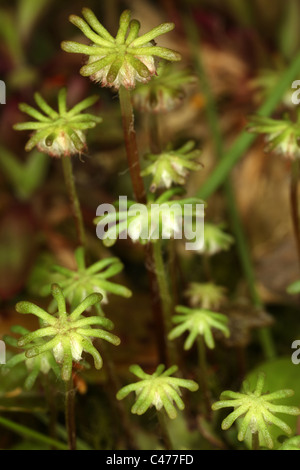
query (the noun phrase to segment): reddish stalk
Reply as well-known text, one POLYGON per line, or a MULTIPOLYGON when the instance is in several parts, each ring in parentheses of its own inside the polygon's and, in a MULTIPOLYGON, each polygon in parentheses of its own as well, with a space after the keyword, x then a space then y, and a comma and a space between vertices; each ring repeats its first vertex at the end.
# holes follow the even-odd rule
MULTIPOLYGON (((119 95, 125 143, 128 163, 134 195, 137 202, 143 204, 147 203, 145 187, 141 174, 139 155, 134 124, 134 116, 130 91, 121 86, 119 90, 119 95)), ((159 287, 154 265, 153 252, 151 244, 145 246, 145 263, 148 274, 151 297, 153 318, 156 331, 156 336, 159 358, 162 363, 167 364, 167 351, 165 335, 164 320, 159 292, 159 287)))

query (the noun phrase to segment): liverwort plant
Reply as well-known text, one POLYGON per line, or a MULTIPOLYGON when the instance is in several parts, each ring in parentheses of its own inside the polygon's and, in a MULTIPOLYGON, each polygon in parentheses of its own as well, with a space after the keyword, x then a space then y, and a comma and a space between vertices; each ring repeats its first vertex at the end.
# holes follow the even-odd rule
POLYGON ((300 171, 300 167, 299 163, 300 153, 299 141, 300 135, 300 111, 298 107, 296 114, 296 119, 292 120, 288 114, 282 119, 275 119, 259 116, 251 116, 249 119, 248 130, 251 132, 264 135, 267 144, 265 148, 265 152, 273 152, 284 157, 290 161, 290 198, 291 216, 297 251, 299 267, 300 267, 300 228, 299 207, 298 186, 300 171))
MULTIPOLYGON (((183 192, 181 188, 174 188, 165 191, 156 198, 151 194, 149 194, 147 204, 137 204, 133 201, 125 199, 121 199, 116 203, 117 209, 96 217, 93 222, 97 225, 97 236, 102 239, 105 246, 111 246, 115 244, 118 238, 125 239, 128 237, 134 242, 138 242, 142 244, 154 243, 159 243, 159 240, 174 238, 181 239, 185 236, 190 240, 198 235, 200 239, 199 225, 194 232, 193 228, 193 224, 199 223, 201 218, 203 218, 203 212, 201 209, 204 204, 203 200, 196 198, 173 199, 173 197, 183 192)), ((101 213, 104 212, 100 206, 101 213)))
POLYGON ((174 365, 166 370, 164 365, 160 364, 152 375, 143 371, 139 365, 132 365, 129 370, 140 379, 138 382, 124 386, 117 394, 117 399, 122 400, 132 392, 136 392, 136 400, 131 409, 132 414, 143 415, 151 406, 155 407, 158 413, 158 417, 162 428, 162 433, 167 441, 165 446, 170 447, 170 443, 161 413, 160 413, 163 408, 171 420, 177 417, 176 405, 182 411, 185 406, 181 396, 180 386, 194 392, 199 389, 195 381, 175 377, 171 377, 179 368, 174 365))
POLYGON ((234 242, 233 237, 224 230, 224 224, 215 224, 206 222, 204 228, 204 244, 202 248, 197 252, 210 256, 214 255, 222 251, 227 251, 231 246, 234 242))
POLYGON ((164 240, 174 238, 180 239, 185 238, 191 240, 197 235, 201 237, 201 228, 195 231, 191 232, 193 223, 199 222, 204 213, 198 208, 203 206, 203 201, 196 198, 190 198, 174 200, 173 197, 182 192, 182 188, 173 188, 164 192, 156 199, 151 193, 148 204, 137 204, 133 201, 120 201, 120 206, 118 211, 112 211, 107 214, 96 217, 95 222, 97 225, 97 234, 106 246, 111 246, 116 243, 117 238, 123 239, 129 237, 132 241, 145 245, 151 244, 153 249, 154 264, 157 278, 160 296, 162 300, 163 315, 165 334, 171 330, 172 301, 163 259, 162 244, 164 240))
POLYGON ((71 162, 69 157, 75 154, 80 154, 87 150, 85 131, 94 128, 98 123, 102 122, 102 118, 88 113, 82 113, 82 111, 91 106, 98 100, 98 96, 92 96, 78 103, 70 110, 67 109, 67 93, 65 87, 58 93, 58 109, 57 111, 50 107, 43 97, 37 92, 34 96, 35 100, 42 113, 25 103, 20 104, 20 110, 37 120, 37 121, 20 123, 14 125, 14 129, 19 131, 28 130, 34 131, 32 135, 25 147, 27 151, 31 150, 36 146, 38 150, 53 157, 62 158, 62 162, 66 185, 73 210, 78 236, 79 244, 85 245, 85 232, 80 205, 75 186, 71 162))
POLYGON ((158 64, 156 74, 153 79, 145 84, 137 84, 136 88, 133 91, 133 104, 139 111, 157 114, 166 113, 175 110, 181 105, 186 94, 187 85, 192 84, 196 82, 196 78, 186 67, 182 68, 175 68, 174 64, 166 61, 162 61, 158 64))
POLYGON ((176 63, 171 63, 164 60, 159 63, 156 74, 153 79, 145 84, 138 84, 132 93, 134 107, 144 115, 145 113, 148 123, 149 143, 152 154, 160 154, 163 150, 162 140, 161 121, 160 116, 179 108, 182 104, 186 95, 187 85, 195 82, 195 77, 186 67, 178 68, 176 63))
POLYGON ((19 131, 28 130, 34 131, 25 148, 28 152, 36 146, 40 152, 46 153, 53 157, 65 157, 84 152, 87 149, 85 131, 88 129, 94 128, 97 124, 102 122, 102 118, 86 113, 81 112, 96 103, 100 99, 96 96, 90 97, 77 104, 71 109, 67 111, 67 98, 66 89, 62 88, 58 95, 58 110, 53 110, 39 93, 35 93, 34 97, 37 104, 41 111, 39 111, 24 102, 19 105, 20 110, 36 120, 36 121, 20 123, 13 125, 14 129, 19 131))
POLYGON ((197 391, 198 385, 192 380, 170 377, 178 370, 178 366, 173 366, 165 370, 165 366, 160 364, 152 375, 143 371, 139 365, 132 365, 129 370, 141 380, 123 387, 117 394, 117 399, 122 400, 132 391, 136 392, 137 399, 131 409, 131 413, 140 415, 144 414, 150 407, 154 406, 158 411, 164 408, 170 419, 176 419, 177 413, 174 402, 180 410, 184 410, 184 404, 180 396, 180 387, 188 388, 191 391, 197 391))
POLYGON ((234 242, 234 238, 228 233, 224 229, 224 223, 216 224, 209 222, 205 222, 204 227, 204 242, 201 248, 197 251, 202 257, 203 266, 206 278, 207 281, 212 282, 213 278, 210 260, 210 256, 211 257, 222 251, 228 251, 234 242))
POLYGON ((170 331, 168 337, 170 341, 181 336, 183 333, 188 332, 188 335, 184 343, 184 350, 190 350, 195 342, 196 340, 199 360, 199 380, 202 385, 202 390, 205 402, 207 413, 210 409, 210 400, 209 387, 207 381, 207 370, 205 346, 211 349, 215 349, 215 343, 213 335, 213 330, 220 330, 228 338, 230 334, 230 331, 227 325, 228 323, 228 319, 225 315, 202 308, 190 308, 179 305, 175 309, 179 315, 174 315, 171 321, 177 325, 170 331))
POLYGON ((51 291, 56 301, 58 310, 56 314, 52 315, 31 302, 23 301, 17 303, 16 308, 17 312, 24 314, 33 314, 42 320, 43 326, 35 331, 27 334, 21 337, 18 342, 18 346, 22 347, 26 346, 26 357, 31 358, 35 357, 47 351, 52 351, 56 360, 61 366, 61 376, 64 381, 70 380, 72 371, 73 361, 79 362, 84 351, 92 355, 96 369, 102 368, 102 359, 99 353, 92 343, 92 338, 98 338, 103 339, 115 345, 120 344, 120 339, 111 333, 103 329, 113 330, 114 324, 107 318, 98 316, 86 317, 82 315, 87 309, 101 301, 102 297, 99 293, 90 294, 68 315, 66 308, 66 302, 62 290, 59 285, 53 283, 51 291), (40 339, 40 343, 36 344, 36 339, 40 339), (99 326, 94 329, 93 326, 99 326))
POLYGON ((218 309, 226 300, 226 290, 223 286, 219 286, 211 282, 202 283, 196 282, 190 282, 185 292, 185 295, 188 300, 191 307, 201 307, 204 309, 218 309))
POLYGON ((83 54, 88 56, 88 62, 79 72, 106 87, 112 87, 119 90, 119 94, 127 156, 135 197, 138 202, 145 202, 145 190, 140 174, 139 152, 137 147, 131 98, 129 90, 134 88, 137 82, 147 83, 156 72, 156 56, 171 61, 177 61, 181 59, 180 55, 172 50, 154 45, 152 41, 161 35, 171 31, 174 27, 174 23, 166 23, 162 24, 143 35, 139 37, 140 23, 136 19, 131 20, 131 11, 125 10, 120 17, 119 29, 115 38, 102 25, 90 9, 84 8, 82 12, 85 20, 75 15, 70 15, 70 21, 81 30, 92 43, 88 46, 71 41, 64 41, 61 48, 67 52, 83 54))
POLYGON ((300 131, 299 127, 300 121, 300 112, 298 109, 297 116, 297 120, 293 122, 287 114, 283 119, 276 119, 260 116, 249 116, 248 130, 251 132, 264 135, 266 145, 265 146, 265 152, 274 152, 277 154, 292 160, 300 157, 300 150, 299 145, 300 131))
MULTIPOLYGON (((99 87, 106 87, 118 94, 132 191, 131 200, 122 207, 115 205, 116 211, 96 218, 97 233, 107 247, 112 247, 117 238, 130 238, 133 243, 142 245, 145 251, 145 264, 149 274, 154 316, 156 337, 163 336, 169 349, 184 335, 183 348, 186 358, 197 341, 199 360, 199 384, 203 385, 204 401, 199 404, 211 408, 206 385, 206 347, 217 358, 214 331, 226 337, 230 334, 227 317, 221 313, 225 295, 225 289, 216 285, 211 275, 206 281, 190 283, 185 291, 184 273, 175 252, 178 245, 173 240, 184 239, 190 242, 186 249, 195 250, 206 259, 232 246, 233 239, 221 225, 205 223, 203 244, 202 229, 196 222, 203 217, 202 209, 198 212, 197 206, 205 204, 197 197, 183 197, 182 188, 171 188, 186 185, 191 171, 199 171, 202 165, 198 161, 200 153, 193 140, 180 140, 178 145, 175 134, 169 146, 159 137, 164 136, 159 114, 176 110, 184 99, 186 86, 196 81, 185 65, 180 71, 176 67, 181 58, 177 52, 160 45, 160 37, 174 30, 174 23, 164 23, 141 35, 139 20, 133 19, 129 10, 122 11, 116 31, 108 31, 89 8, 82 8, 82 16, 70 15, 70 22, 84 35, 83 42, 63 41, 61 47, 66 52, 85 56, 85 62, 81 64, 80 74, 99 87), (149 119, 149 153, 145 155, 150 165, 141 171, 135 119, 133 105, 149 119), (181 294, 188 296, 190 308, 181 305, 181 294), (143 177, 151 177, 150 194, 144 181, 143 177), (171 284, 178 298, 170 292, 171 284)), ((76 370, 85 368, 84 356, 92 357, 96 369, 101 370, 103 361, 107 367, 105 378, 109 383, 107 388, 121 411, 125 398, 133 391, 136 396, 131 412, 142 417, 150 408, 156 410, 166 448, 172 448, 164 419, 165 413, 172 421, 187 404, 182 396, 181 388, 196 392, 199 387, 195 381, 172 376, 178 371, 176 359, 169 350, 160 355, 158 368, 151 375, 135 364, 129 369, 139 379, 121 388, 103 343, 97 350, 96 340, 100 339, 117 346, 121 340, 112 333, 114 325, 103 313, 102 304, 107 302, 111 293, 128 299, 132 294, 128 288, 111 280, 123 270, 122 262, 114 256, 92 262, 88 252, 94 242, 85 236, 85 227, 74 181, 71 157, 87 153, 87 132, 103 120, 84 111, 95 103, 99 97, 87 98, 70 109, 67 105, 67 92, 65 88, 58 93, 58 108, 52 108, 39 93, 34 94, 38 110, 23 102, 19 109, 35 120, 14 125, 16 131, 30 131, 31 135, 26 145, 26 151, 37 150, 62 161, 64 176, 75 219, 79 245, 75 251, 75 264, 72 269, 57 265, 49 268, 52 283, 37 292, 42 295, 52 293, 53 299, 47 309, 26 301, 16 304, 17 313, 34 315, 39 321, 39 327, 32 332, 18 325, 11 330, 21 338, 4 337, 7 343, 20 350, 4 366, 9 370, 21 363, 29 371, 24 387, 31 390, 39 376, 52 375, 66 385, 66 422, 70 450, 76 447, 74 404, 76 370)), ((300 412, 299 408, 273 404, 275 400, 289 398, 293 390, 282 390, 272 393, 263 393, 264 378, 260 374, 254 391, 245 388, 241 394, 226 390, 212 408, 216 410, 231 407, 235 410, 222 422, 223 429, 228 429, 237 419, 239 428, 238 439, 245 440, 252 433, 252 448, 262 445, 273 446, 270 426, 274 424, 288 434, 292 430, 274 415, 278 412, 297 416, 300 412)), ((256 132, 268 134, 269 149, 282 152, 293 162, 291 196, 295 227, 300 218, 296 200, 299 171, 299 113, 296 121, 256 122, 256 132)), ((180 11, 183 26, 187 25, 187 39, 191 38, 189 59, 195 54, 195 69, 201 81, 201 106, 205 99, 208 120, 217 154, 222 157, 222 134, 218 127, 217 107, 206 81, 205 70, 199 59, 199 43, 185 12, 180 11)), ((43 8, 34 6, 34 0, 22 0, 18 8, 21 36, 14 42, 14 26, 6 12, 2 34, 18 63, 19 49, 23 49, 21 38, 26 39, 31 28, 26 28, 43 8)), ((101 398, 95 396, 95 405, 81 413, 92 427, 84 433, 89 441, 98 444, 102 428, 105 433, 104 445, 111 442, 105 426, 106 414, 101 398)), ((229 209, 237 235, 237 243, 255 306, 261 302, 255 291, 247 257, 247 251, 231 191, 227 186, 229 209)), ((242 136, 234 149, 227 154, 216 170, 217 177, 205 183, 199 194, 215 187, 237 159, 249 136, 242 136)), ((262 108, 262 113, 269 113, 279 98, 279 91, 300 67, 300 55, 288 70, 282 85, 275 90, 276 99, 268 100, 262 108)), ((201 433, 213 445, 218 441, 200 412, 195 418, 201 433)), ((27 200, 36 186, 29 184, 30 169, 35 169, 42 179, 43 173, 35 163, 39 156, 28 160, 25 194, 27 200)), ((10 179, 16 187, 22 179, 23 170, 8 157, 10 179)), ((107 23, 112 22, 120 1, 102 2, 107 23)), ((114 442, 114 448, 121 449, 126 431, 130 426, 120 411, 117 417, 125 433, 120 432, 120 442, 114 442)), ((292 438, 284 448, 299 448, 299 438, 292 438)), ((11 430, 24 434, 24 425, 12 422, 11 430)), ((295 230, 298 241, 300 265, 300 225, 295 230)), ((10 421, 0 416, 0 426, 10 421)), ((1 166, 8 168, 5 156, 1 166)), ((27 437, 39 434, 29 430, 27 437)), ((118 434, 116 425, 111 437, 118 434)), ((47 5, 50 0, 42 0, 41 4, 47 5)), ((185 39, 180 31, 180 42, 185 39)), ((21 53, 21 62, 27 62, 21 53)), ((296 292, 297 284, 290 288, 296 292)))
POLYGON ((161 35, 171 31, 174 27, 174 23, 166 23, 162 24, 143 35, 139 37, 140 23, 136 19, 131 20, 131 13, 128 9, 121 14, 119 29, 115 38, 102 25, 91 10, 83 7, 82 13, 85 20, 75 15, 70 15, 70 21, 82 31, 92 44, 88 46, 71 41, 64 41, 61 48, 67 52, 83 54, 88 56, 88 63, 80 69, 80 73, 84 76, 88 76, 105 87, 111 87, 118 89, 122 86, 126 88, 134 88, 137 81, 147 83, 156 72, 156 66, 155 57, 176 61, 181 59, 179 54, 167 48, 154 45, 152 41, 161 35))
MULTIPOLYGON (((169 61, 178 61, 182 58, 178 53, 167 48, 154 45, 154 39, 161 35, 169 32, 174 29, 174 23, 164 23, 154 28, 144 35, 139 36, 140 22, 131 18, 131 12, 126 10, 120 15, 119 28, 115 37, 102 25, 91 10, 83 7, 82 14, 84 19, 75 15, 70 15, 70 21, 81 30, 86 37, 91 41, 91 45, 85 45, 72 41, 62 41, 62 49, 67 52, 87 55, 87 64, 81 68, 80 73, 103 86, 118 90, 127 158, 135 201, 143 204, 147 202, 145 187, 141 174, 139 152, 137 144, 134 117, 131 94, 130 90, 134 88, 138 82, 146 83, 156 74, 157 66, 157 57, 169 61)), ((165 360, 163 329, 163 321, 159 299, 153 303, 153 315, 161 337, 158 341, 161 357, 165 360)), ((149 282, 152 299, 157 297, 156 292, 159 291, 157 276, 157 272, 148 268, 149 282)), ((145 247, 145 266, 150 268, 154 263, 154 257, 151 248, 145 247)))
MULTIPOLYGON (((75 259, 77 266, 75 270, 69 269, 63 266, 57 265, 52 265, 51 270, 56 277, 56 281, 60 286, 66 299, 74 309, 78 303, 83 301, 85 297, 93 293, 97 292, 102 295, 102 299, 101 303, 108 303, 108 294, 112 293, 127 298, 131 297, 132 292, 126 287, 108 280, 122 271, 123 265, 121 261, 115 257, 106 258, 96 262, 89 266, 86 266, 85 255, 85 249, 79 246, 75 251, 75 259)), ((48 287, 42 290, 44 294, 48 294, 49 289, 48 287)), ((101 313, 98 302, 94 307, 101 313)), ((55 303, 55 299, 49 308, 52 310, 55 303)))
POLYGON ((230 332, 228 326, 228 319, 226 315, 208 310, 203 308, 196 308, 192 309, 184 306, 177 306, 175 309, 179 315, 174 315, 172 319, 173 323, 177 324, 169 334, 169 339, 172 340, 180 336, 187 331, 189 332, 188 336, 184 344, 184 349, 187 350, 191 349, 198 336, 202 336, 206 345, 209 349, 213 349, 215 346, 215 342, 213 336, 213 329, 217 329, 223 332, 225 337, 229 337, 230 332))
MULTIPOLYGON (((253 93, 254 100, 260 102, 268 97, 273 91, 278 81, 280 74, 285 70, 285 66, 282 64, 276 64, 276 68, 262 68, 254 78, 249 80, 249 84, 250 88, 253 93)), ((286 108, 294 108, 293 97, 294 90, 288 87, 281 98, 281 104, 286 108)))
POLYGON ((56 314, 52 315, 33 303, 25 301, 18 302, 16 306, 17 312, 24 314, 32 314, 39 318, 42 322, 42 327, 33 332, 27 333, 18 340, 18 346, 25 348, 25 356, 29 359, 40 357, 47 352, 52 352, 56 361, 61 367, 61 378, 66 384, 66 421, 68 432, 69 445, 72 450, 76 447, 76 441, 74 415, 74 394, 72 374, 73 364, 79 362, 82 358, 82 353, 85 352, 89 354, 93 357, 94 363, 96 369, 101 369, 103 363, 102 358, 99 352, 93 345, 93 338, 99 338, 115 345, 120 345, 120 339, 115 335, 105 330, 112 330, 114 325, 108 318, 97 316, 86 317, 82 315, 86 310, 102 300, 102 296, 98 293, 94 293, 85 298, 70 314, 67 313, 65 297, 59 285, 53 283, 51 292, 56 301, 58 310, 56 314))
POLYGON ((80 73, 85 76, 89 76, 93 81, 99 82, 103 86, 112 87, 119 90, 119 94, 127 154, 135 196, 138 202, 144 201, 145 193, 140 174, 140 167, 134 127, 133 113, 130 94, 128 90, 134 88, 138 81, 145 83, 156 73, 156 64, 155 57, 160 57, 167 60, 176 61, 181 59, 179 54, 169 49, 153 45, 152 41, 159 36, 168 32, 174 28, 174 23, 164 23, 139 37, 140 22, 136 20, 131 20, 131 12, 127 9, 121 14, 119 29, 115 38, 104 28, 90 9, 84 8, 82 12, 85 20, 75 15, 70 15, 70 21, 79 28, 92 43, 89 47, 72 41, 64 41, 61 48, 67 52, 84 54, 88 56, 88 63, 80 69, 80 73))
POLYGON ((294 391, 289 389, 281 390, 269 393, 263 393, 265 378, 264 373, 259 373, 254 390, 250 390, 245 380, 243 384, 243 392, 225 391, 221 393, 220 400, 211 405, 213 410, 217 410, 228 407, 233 407, 234 411, 229 414, 223 421, 221 426, 223 430, 228 430, 239 417, 242 421, 239 427, 238 438, 239 442, 244 440, 249 432, 252 436, 252 450, 256 450, 261 446, 267 446, 270 450, 275 445, 269 430, 269 425, 274 425, 278 427, 285 433, 289 435, 292 432, 289 426, 282 420, 275 416, 276 412, 296 416, 300 414, 300 409, 294 406, 287 406, 273 403, 274 401, 290 397, 294 395, 294 391))
POLYGON ((197 171, 202 168, 202 164, 194 160, 199 158, 201 151, 195 148, 195 142, 189 141, 176 150, 173 150, 172 145, 167 146, 163 152, 159 154, 154 154, 150 153, 145 155, 145 159, 151 162, 142 172, 141 175, 144 176, 152 175, 153 179, 149 191, 154 192, 159 188, 170 188, 172 184, 183 185, 185 184, 190 170, 197 171))

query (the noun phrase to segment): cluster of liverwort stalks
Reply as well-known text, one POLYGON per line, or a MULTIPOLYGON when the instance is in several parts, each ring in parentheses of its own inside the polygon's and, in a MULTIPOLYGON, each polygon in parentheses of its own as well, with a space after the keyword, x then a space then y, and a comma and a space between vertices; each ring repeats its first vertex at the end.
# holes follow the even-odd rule
MULTIPOLYGON (((139 35, 140 23, 126 10, 121 15, 119 28, 115 37, 108 32, 89 8, 83 8, 81 17, 73 15, 69 19, 90 41, 89 45, 68 41, 62 42, 62 49, 67 52, 86 55, 87 59, 79 72, 104 87, 111 87, 119 93, 126 151, 135 201, 129 201, 125 211, 136 201, 145 207, 144 213, 117 220, 117 235, 130 226, 129 235, 134 243, 141 243, 145 249, 145 265, 148 269, 160 363, 153 374, 146 373, 138 364, 129 369, 140 381, 125 386, 118 391, 116 398, 120 401, 133 391, 136 395, 136 400, 131 409, 132 413, 142 415, 151 407, 157 409, 165 447, 173 448, 163 413, 173 420, 177 416, 176 405, 179 410, 185 409, 180 388, 197 391, 199 387, 196 381, 172 376, 179 368, 173 363, 181 358, 180 347, 174 340, 187 333, 183 348, 187 352, 197 343, 199 358, 199 378, 205 413, 209 414, 211 403, 206 367, 206 350, 215 349, 215 331, 227 338, 230 334, 228 317, 219 311, 226 297, 224 287, 213 284, 209 275, 210 266, 209 259, 220 251, 229 249, 233 241, 221 225, 205 224, 204 233, 205 241, 199 251, 209 272, 205 283, 192 282, 185 293, 190 305, 173 305, 177 284, 172 285, 165 261, 165 254, 174 251, 173 239, 166 243, 165 238, 174 238, 179 228, 177 218, 168 211, 171 201, 177 201, 177 208, 189 203, 193 207, 204 202, 196 198, 182 198, 183 189, 190 172, 201 170, 200 153, 194 141, 189 140, 176 147, 163 141, 159 133, 159 116, 181 105, 186 85, 196 80, 185 70, 175 70, 169 62, 180 61, 180 55, 172 50, 156 45, 154 40, 173 29, 173 23, 162 24, 143 35, 139 35), (150 150, 144 158, 151 163, 142 170, 135 134, 133 105, 148 115, 150 150), (164 202, 164 209, 161 214, 159 236, 154 238, 150 232, 146 239, 141 237, 145 225, 151 224, 150 204, 164 202), (144 179, 150 176, 152 180, 147 191, 144 179)), ((95 369, 101 369, 103 362, 98 348, 107 356, 104 343, 95 343, 98 338, 116 346, 120 344, 120 338, 110 331, 115 327, 102 311, 111 293, 127 298, 132 294, 129 289, 108 279, 120 273, 123 266, 118 258, 105 258, 88 265, 87 258, 88 246, 82 214, 72 171, 71 156, 86 151, 86 131, 101 123, 102 119, 92 114, 82 112, 98 100, 94 97, 88 98, 67 110, 67 90, 59 91, 57 110, 52 109, 40 94, 34 94, 39 111, 25 103, 20 105, 21 110, 36 120, 17 124, 14 129, 33 131, 25 149, 30 150, 36 146, 39 150, 62 160, 66 184, 76 224, 79 245, 75 252, 76 269, 72 270, 62 266, 52 266, 51 281, 43 290, 44 295, 51 293, 53 297, 47 310, 27 301, 19 302, 16 307, 17 312, 37 316, 41 326, 33 332, 17 326, 13 331, 22 337, 7 339, 12 346, 22 348, 21 352, 11 358, 6 365, 7 370, 23 361, 30 371, 25 387, 31 388, 40 372, 48 374, 51 369, 66 383, 66 419, 70 449, 76 448, 73 374, 77 363, 82 362, 84 353, 92 355, 95 369)), ((223 422, 222 429, 227 429, 238 416, 246 415, 238 439, 243 439, 248 427, 255 436, 262 435, 268 448, 273 444, 266 425, 273 423, 288 433, 290 428, 273 416, 273 412, 299 413, 295 408, 269 404, 275 399, 290 396, 291 391, 281 391, 274 394, 261 395, 263 384, 260 378, 255 391, 245 395, 225 391, 222 397, 234 399, 214 403, 214 410, 232 405, 236 410, 223 422)), ((109 229, 103 242, 109 248, 115 241, 109 229)), ((94 220, 98 225, 102 221, 101 217, 94 220)))

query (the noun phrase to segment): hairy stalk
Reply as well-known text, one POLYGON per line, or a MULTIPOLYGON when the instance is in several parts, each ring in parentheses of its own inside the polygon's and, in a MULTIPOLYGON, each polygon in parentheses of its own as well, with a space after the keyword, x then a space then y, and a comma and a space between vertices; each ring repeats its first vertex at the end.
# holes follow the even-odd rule
POLYGON ((164 413, 163 411, 157 411, 157 415, 161 433, 162 440, 165 448, 165 450, 173 450, 173 447, 169 433, 166 425, 164 413))
POLYGON ((198 335, 197 340, 198 360, 199 368, 199 382, 201 385, 202 392, 204 400, 205 409, 207 417, 211 417, 211 406, 210 393, 208 383, 207 369, 206 356, 205 344, 204 343, 203 336, 198 335))
POLYGON ((66 381, 65 402, 65 416, 68 439, 69 450, 76 450, 76 436, 75 413, 75 389, 73 383, 73 379, 71 375, 70 381, 66 381))
POLYGON ((253 433, 252 434, 252 440, 251 449, 254 450, 259 450, 259 437, 257 432, 253 433))
MULTIPOLYGON (((146 194, 143 180, 141 176, 141 172, 138 148, 137 146, 136 135, 134 124, 134 116, 131 98, 130 91, 121 86, 119 90, 119 95, 122 118, 125 143, 128 163, 135 199, 142 204, 146 204, 146 194)), ((158 285, 158 280, 156 276, 156 272, 153 268, 154 264, 152 247, 150 243, 145 249, 145 264, 147 269, 151 294, 153 316, 156 328, 156 338, 158 346, 158 351, 160 358, 160 362, 166 363, 166 343, 162 310, 158 293, 160 291, 158 285)))
POLYGON ((290 191, 290 198, 291 214, 294 234, 295 240, 298 259, 299 267, 300 269, 300 225, 299 202, 298 190, 299 174, 299 161, 296 157, 292 164, 291 170, 290 191))
POLYGON ((125 88, 122 85, 119 90, 119 96, 122 118, 124 135, 127 157, 133 189, 136 201, 143 204, 146 203, 146 194, 143 180, 140 174, 141 172, 139 156, 136 138, 136 134, 134 124, 134 116, 130 91, 125 88))
MULTIPOLYGON (((155 270, 158 283, 160 297, 162 306, 164 323, 164 331, 166 336, 171 330, 172 328, 172 320, 173 304, 168 283, 168 277, 166 272, 165 267, 162 250, 162 244, 160 240, 157 240, 157 242, 153 244, 153 251, 155 270)), ((166 339, 167 348, 168 354, 168 364, 177 364, 177 357, 176 350, 174 344, 166 339)))
POLYGON ((70 201, 72 205, 73 216, 75 220, 78 239, 80 245, 85 246, 85 232, 82 214, 80 204, 77 193, 75 185, 71 159, 68 157, 62 157, 62 162, 65 181, 70 201))
MULTIPOLYGON (((195 67, 207 99, 207 105, 206 109, 209 124, 213 138, 216 154, 219 160, 218 169, 228 158, 224 151, 222 135, 219 127, 215 101, 212 93, 210 87, 202 61, 199 55, 200 46, 199 48, 200 39, 193 20, 191 14, 187 13, 184 17, 185 27, 186 32, 194 58, 195 67)), ((228 204, 227 204, 230 218, 236 241, 240 262, 246 279, 253 304, 257 307, 262 307, 263 305, 256 288, 254 271, 244 231, 237 206, 234 191, 230 179, 225 180, 227 181, 222 180, 228 204)), ((275 351, 273 341, 268 328, 262 328, 259 332, 262 348, 266 357, 271 358, 275 356, 275 351)))

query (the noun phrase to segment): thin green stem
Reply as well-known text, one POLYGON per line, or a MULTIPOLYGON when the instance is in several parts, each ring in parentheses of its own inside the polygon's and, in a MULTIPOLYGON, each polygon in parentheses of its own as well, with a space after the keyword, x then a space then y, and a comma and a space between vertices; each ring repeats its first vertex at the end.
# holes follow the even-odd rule
POLYGON ((85 245, 85 232, 82 214, 79 200, 76 189, 73 172, 71 159, 68 157, 62 157, 62 162, 65 181, 70 201, 72 205, 73 216, 74 216, 76 227, 79 244, 83 246, 85 245))
POLYGON ((68 439, 69 450, 76 450, 76 435, 75 412, 75 389, 73 383, 73 379, 71 375, 70 380, 66 382, 65 401, 65 416, 68 439))
MULTIPOLYGON (((216 105, 206 74, 202 61, 199 55, 199 50, 201 50, 199 34, 190 13, 188 13, 184 16, 185 20, 185 28, 186 32, 194 58, 195 67, 207 100, 207 105, 206 110, 209 125, 213 139, 216 154, 219 160, 218 167, 222 166, 224 161, 228 160, 228 156, 224 153, 223 141, 221 131, 219 126, 216 105)), ((255 306, 261 308, 263 305, 256 288, 255 276, 247 242, 240 216, 237 206, 234 191, 230 180, 228 177, 226 182, 222 179, 227 200, 227 205, 232 227, 234 233, 240 261, 248 286, 250 295, 255 306)), ((273 342, 268 329, 262 328, 259 332, 261 344, 265 355, 268 359, 274 357, 275 353, 273 342)), ((211 193, 204 192, 206 196, 211 193)), ((201 191, 200 189, 198 197, 201 191)))
POLYGON ((49 445, 50 447, 54 447, 59 450, 68 450, 68 445, 58 441, 38 432, 20 424, 14 422, 0 415, 0 425, 12 431, 21 436, 43 444, 49 445))
POLYGON ((296 157, 292 164, 291 169, 290 192, 290 199, 291 213, 294 235, 298 259, 299 267, 300 269, 300 222, 299 205, 299 201, 298 188, 300 168, 299 167, 299 161, 296 157))

